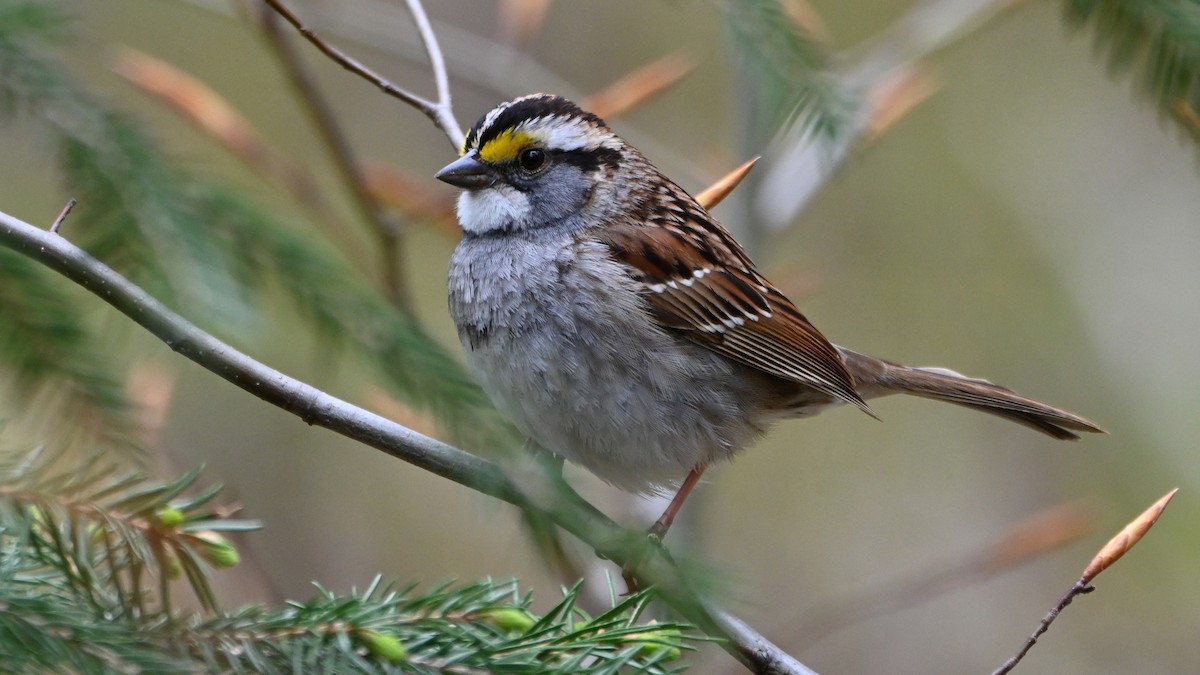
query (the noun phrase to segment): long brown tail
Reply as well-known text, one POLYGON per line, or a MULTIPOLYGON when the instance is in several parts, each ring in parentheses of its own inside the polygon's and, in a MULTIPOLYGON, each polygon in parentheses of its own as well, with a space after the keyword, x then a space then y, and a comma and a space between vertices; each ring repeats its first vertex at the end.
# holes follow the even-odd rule
POLYGON ((1005 418, 1032 428, 1058 439, 1078 440, 1078 432, 1104 433, 1102 429, 1088 420, 1067 411, 1044 404, 982 379, 970 378, 946 369, 908 367, 837 347, 855 381, 860 394, 867 399, 894 393, 903 393, 958 404, 1005 418))

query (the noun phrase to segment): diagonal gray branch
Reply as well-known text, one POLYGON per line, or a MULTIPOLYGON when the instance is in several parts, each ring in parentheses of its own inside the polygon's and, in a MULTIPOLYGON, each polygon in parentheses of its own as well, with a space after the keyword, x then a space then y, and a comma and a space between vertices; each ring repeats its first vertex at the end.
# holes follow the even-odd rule
POLYGON ((439 98, 434 102, 401 87, 396 86, 361 63, 322 39, 280 0, 262 0, 296 29, 307 40, 329 58, 347 70, 367 80, 384 92, 401 100, 420 111, 443 131, 456 150, 462 146, 463 134, 452 110, 444 61, 441 57, 436 38, 419 2, 410 0, 409 5, 414 21, 430 56, 439 98))
POLYGON ((657 588, 661 598, 704 631, 722 639, 723 648, 754 672, 811 675, 811 671, 737 618, 695 594, 661 547, 651 545, 643 534, 617 525, 539 464, 518 470, 508 469, 441 442, 331 396, 264 365, 199 329, 120 275, 62 237, 0 212, 0 244, 30 257, 84 287, 165 342, 173 350, 246 391, 297 416, 310 425, 321 426, 438 475, 517 506, 539 512, 618 564, 632 563, 639 582, 657 588))

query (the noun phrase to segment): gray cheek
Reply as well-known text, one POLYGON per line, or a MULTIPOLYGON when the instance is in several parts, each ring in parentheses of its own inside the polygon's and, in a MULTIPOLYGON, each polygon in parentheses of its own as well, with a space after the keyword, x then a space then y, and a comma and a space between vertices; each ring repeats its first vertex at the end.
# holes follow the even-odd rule
POLYGON ((546 222, 558 221, 577 212, 586 205, 591 195, 595 183, 587 178, 577 167, 569 166, 552 167, 538 182, 537 187, 528 193, 533 213, 537 214, 546 222))

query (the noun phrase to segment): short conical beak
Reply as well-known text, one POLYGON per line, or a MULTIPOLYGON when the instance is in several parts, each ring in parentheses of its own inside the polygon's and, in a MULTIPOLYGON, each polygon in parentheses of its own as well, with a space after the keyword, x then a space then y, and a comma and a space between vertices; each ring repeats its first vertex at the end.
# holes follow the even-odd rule
POLYGON ((436 178, 449 184, 463 189, 479 189, 488 187, 495 183, 496 177, 490 167, 478 160, 476 154, 472 152, 447 165, 435 174, 436 178))

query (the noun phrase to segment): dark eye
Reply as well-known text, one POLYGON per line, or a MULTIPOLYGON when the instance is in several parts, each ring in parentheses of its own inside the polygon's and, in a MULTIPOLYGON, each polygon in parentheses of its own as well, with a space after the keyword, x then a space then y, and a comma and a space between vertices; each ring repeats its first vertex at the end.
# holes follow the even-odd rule
POLYGON ((544 167, 547 161, 547 155, 544 150, 537 148, 527 148, 520 153, 518 157, 518 163, 523 170, 531 173, 539 170, 544 167))

